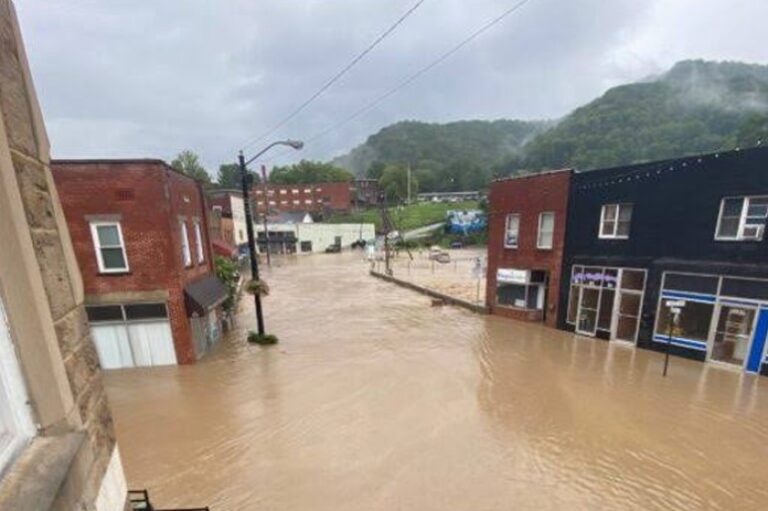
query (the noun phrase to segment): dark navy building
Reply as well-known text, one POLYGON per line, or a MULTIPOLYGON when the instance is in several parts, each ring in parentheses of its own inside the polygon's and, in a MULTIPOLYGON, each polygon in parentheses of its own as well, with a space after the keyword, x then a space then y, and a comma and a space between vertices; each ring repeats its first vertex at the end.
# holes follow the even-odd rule
POLYGON ((765 231, 768 214, 768 148, 754 148, 573 174, 570 192, 558 322, 560 327, 582 334, 659 350, 669 348, 676 354, 768 374, 766 339, 768 332, 768 242, 765 231))

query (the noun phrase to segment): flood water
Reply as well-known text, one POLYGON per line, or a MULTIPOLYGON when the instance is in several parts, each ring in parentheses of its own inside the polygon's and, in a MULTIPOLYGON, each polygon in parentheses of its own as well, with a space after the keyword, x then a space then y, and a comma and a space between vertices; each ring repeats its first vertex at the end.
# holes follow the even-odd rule
MULTIPOLYGON (((279 335, 281 344, 268 348, 247 346, 239 329, 197 366, 116 371, 105 376, 130 488, 149 488, 159 507, 210 505, 212 510, 375 510, 646 509, 766 509, 768 505, 768 380, 673 357, 668 378, 661 378, 662 356, 505 319, 479 316, 456 308, 430 306, 430 299, 368 276, 358 254, 312 256, 284 261, 267 273, 272 293, 265 301, 268 330, 279 335)), ((253 328, 252 300, 241 302, 240 328, 253 328)))

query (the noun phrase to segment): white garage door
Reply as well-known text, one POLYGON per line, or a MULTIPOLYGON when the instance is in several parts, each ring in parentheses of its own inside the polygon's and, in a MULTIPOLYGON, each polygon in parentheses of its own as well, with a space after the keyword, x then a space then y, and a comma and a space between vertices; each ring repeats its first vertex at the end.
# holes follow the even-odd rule
POLYGON ((91 325, 91 331, 103 369, 112 369, 130 367, 173 365, 177 363, 169 321, 100 325, 91 325))

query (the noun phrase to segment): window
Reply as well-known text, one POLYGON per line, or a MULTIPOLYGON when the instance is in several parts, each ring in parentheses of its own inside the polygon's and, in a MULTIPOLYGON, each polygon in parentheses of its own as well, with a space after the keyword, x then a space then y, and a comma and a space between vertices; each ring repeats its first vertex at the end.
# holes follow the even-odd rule
POLYGON ((765 225, 768 214, 768 195, 758 197, 742 197, 724 198, 721 202, 718 224, 715 239, 720 240, 732 240, 741 241, 745 240, 760 241, 764 238, 765 225))
POLYGON ((197 259, 198 263, 202 264, 205 260, 204 249, 203 244, 202 235, 199 222, 194 222, 197 259))
POLYGON ((304 191, 304 193, 311 193, 311 189, 309 188, 305 188, 304 191))
POLYGON ((601 216, 601 223, 599 237, 607 239, 628 239, 629 235, 632 212, 633 208, 633 204, 607 204, 602 207, 601 216))
POLYGON ((287 194, 287 190, 286 189, 283 189, 279 190, 279 192, 282 196, 283 195, 287 194))
POLYGON ((112 273, 125 272, 129 270, 120 224, 119 222, 94 222, 90 224, 91 226, 91 231, 94 244, 96 251, 97 260, 100 272, 105 273, 112 273))
POLYGON ((292 194, 299 194, 299 189, 292 189, 292 194))
POLYGON ((508 214, 506 218, 505 237, 504 246, 507 248, 518 248, 519 234, 520 214, 508 214))
POLYGON ((544 212, 539 215, 539 219, 537 243, 537 248, 542 249, 552 249, 553 245, 553 239, 555 216, 554 212, 544 212))
POLYGON ((112 305, 100 305, 86 306, 86 312, 89 323, 118 322, 157 319, 163 319, 168 317, 167 309, 165 303, 134 303, 136 304, 112 305))
POLYGON ((2 302, 0 302, 0 473, 19 453, 34 434, 34 428, 28 410, 27 397, 19 367, 10 335, 10 329, 7 322, 2 302))
POLYGON ((188 232, 186 224, 184 221, 180 221, 182 252, 183 262, 185 266, 190 266, 192 263, 191 255, 188 236, 188 232))
MULTIPOLYGON (((671 333, 673 338, 703 342, 708 340, 710 327, 715 305, 712 303, 706 303, 687 300, 685 305, 681 310, 678 323, 672 325, 671 333)), ((662 298, 659 310, 658 319, 656 329, 656 335, 662 337, 666 340, 670 330, 670 322, 672 318, 671 309, 664 305, 664 299, 662 298)))

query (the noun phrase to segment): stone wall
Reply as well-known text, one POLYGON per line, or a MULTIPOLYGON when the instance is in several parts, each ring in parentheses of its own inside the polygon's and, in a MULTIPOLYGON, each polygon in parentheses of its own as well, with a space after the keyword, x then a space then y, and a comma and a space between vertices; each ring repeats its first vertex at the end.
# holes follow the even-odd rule
POLYGON ((41 114, 32 83, 13 5, 9 0, 0 0, 0 111, 4 134, 0 134, 0 169, 4 194, 0 199, 8 209, 5 227, 17 237, 17 244, 5 239, 0 249, 0 277, 10 323, 29 394, 39 435, 11 468, 0 487, 0 509, 17 509, 97 510, 97 502, 115 502, 100 495, 125 487, 121 469, 110 470, 110 489, 103 486, 109 466, 119 465, 112 418, 83 307, 83 287, 49 165, 49 146, 41 114), (19 306, 26 298, 34 305, 35 315, 19 306), (24 333, 38 330, 42 335, 32 337, 24 333), (22 260, 9 269, 1 265, 22 260))

